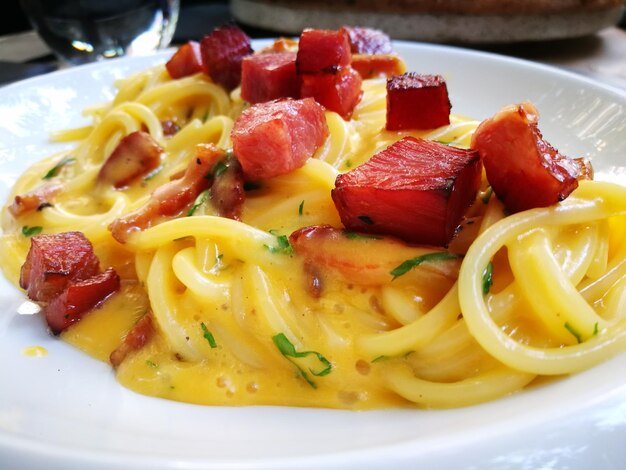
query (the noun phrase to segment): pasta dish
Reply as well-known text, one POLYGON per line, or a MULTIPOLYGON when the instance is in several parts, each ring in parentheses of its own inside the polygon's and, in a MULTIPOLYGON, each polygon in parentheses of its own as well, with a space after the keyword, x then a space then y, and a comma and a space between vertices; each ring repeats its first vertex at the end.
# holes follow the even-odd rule
MULTIPOLYGON (((77 142, 73 149, 33 164, 17 181, 3 210, 0 249, 5 277, 32 292, 23 267, 38 236, 80 232, 93 247, 102 274, 115 271, 120 285, 79 320, 52 330, 62 339, 100 360, 113 362, 117 379, 129 388, 143 394, 203 405, 271 405, 363 409, 406 406, 449 408, 485 402, 522 390, 545 377, 559 377, 587 369, 626 349, 626 187, 579 177, 571 195, 554 204, 514 211, 481 170, 479 186, 449 241, 418 243, 391 233, 368 230, 369 220, 360 214, 365 230, 348 227, 336 201, 340 179, 401 142, 426 141, 469 152, 477 145, 479 121, 452 113, 447 124, 428 129, 388 130, 388 82, 384 76, 361 77, 359 102, 348 112, 322 110, 327 133, 302 165, 281 174, 252 177, 234 142, 243 116, 256 107, 243 97, 245 85, 226 86, 201 71, 175 79, 163 64, 118 81, 113 101, 84 110, 93 122, 87 127, 56 132, 52 140, 77 142), (132 146, 156 148, 156 160, 130 180, 121 179, 110 157, 132 146), (166 210, 187 188, 171 196, 178 181, 200 186, 210 179, 182 206, 166 210), (193 165, 203 167, 203 178, 190 182, 193 165), (148 219, 146 207, 157 212, 148 219)), ((532 116, 530 104, 516 108, 532 116)), ((60 297, 42 302, 46 310, 60 297)), ((282 45, 285 55, 298 45, 282 45)))

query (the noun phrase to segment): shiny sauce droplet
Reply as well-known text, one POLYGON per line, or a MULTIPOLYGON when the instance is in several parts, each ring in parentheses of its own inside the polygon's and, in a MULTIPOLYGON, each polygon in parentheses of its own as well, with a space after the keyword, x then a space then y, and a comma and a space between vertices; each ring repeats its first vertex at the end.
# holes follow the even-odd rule
POLYGON ((22 349, 22 353, 24 356, 31 357, 43 357, 48 355, 48 351, 46 348, 39 346, 30 346, 22 349))

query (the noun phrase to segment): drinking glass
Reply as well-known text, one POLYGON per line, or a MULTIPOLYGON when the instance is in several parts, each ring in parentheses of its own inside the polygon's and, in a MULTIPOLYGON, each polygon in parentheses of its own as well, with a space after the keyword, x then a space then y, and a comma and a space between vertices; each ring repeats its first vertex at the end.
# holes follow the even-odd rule
POLYGON ((135 55, 144 54, 166 46, 171 42, 178 17, 179 0, 20 0, 22 8, 29 18, 35 30, 57 56, 69 64, 78 64, 125 55, 135 55))

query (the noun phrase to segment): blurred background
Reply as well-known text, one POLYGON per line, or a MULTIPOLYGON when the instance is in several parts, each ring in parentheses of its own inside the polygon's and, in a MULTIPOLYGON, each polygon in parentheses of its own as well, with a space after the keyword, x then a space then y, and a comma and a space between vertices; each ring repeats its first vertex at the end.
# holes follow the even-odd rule
MULTIPOLYGON (((215 27, 229 21, 235 21, 253 38, 295 34, 305 25, 331 28, 343 24, 356 24, 381 27, 393 38, 424 40, 495 52, 565 67, 621 87, 626 88, 626 18, 623 14, 624 0, 597 0, 605 6, 604 11, 536 14, 503 9, 504 2, 489 0, 482 2, 443 1, 429 0, 413 2, 422 6, 415 11, 404 12, 401 7, 413 3, 409 1, 355 0, 280 1, 264 0, 213 0, 180 0, 180 13, 172 44, 176 45, 191 39, 198 39, 215 27), (486 14, 471 10, 481 3, 489 5, 500 5, 498 15, 486 14), (450 14, 437 9, 444 3, 456 4, 456 10, 450 14), (427 11, 428 3, 436 9, 427 11), (360 9, 354 5, 365 5, 360 9)), ((3 14, 0 18, 0 85, 31 76, 56 70, 60 64, 56 58, 35 34, 18 0, 3 0, 3 14)), ((568 3, 590 4, 595 0, 568 3)), ((512 1, 518 8, 526 2, 512 1)), ((551 5, 567 3, 560 1, 551 5)))

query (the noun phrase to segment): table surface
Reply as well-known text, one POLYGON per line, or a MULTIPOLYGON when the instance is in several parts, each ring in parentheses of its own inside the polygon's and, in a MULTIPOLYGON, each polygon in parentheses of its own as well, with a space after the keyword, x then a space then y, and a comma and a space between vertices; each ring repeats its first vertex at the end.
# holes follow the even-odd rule
MULTIPOLYGON (((626 36, 625 23, 623 19, 621 25, 610 27, 595 34, 579 38, 487 46, 460 46, 489 51, 565 68, 619 88, 626 90, 626 36)), ((0 85, 59 69, 59 64, 46 46, 33 31, 4 36, 0 36, 0 85)), ((226 5, 215 4, 202 7, 200 11, 196 5, 187 10, 181 10, 178 28, 174 40, 179 43, 202 35, 202 31, 206 31, 229 20, 229 12, 226 5)), ((276 33, 244 27, 252 37, 265 37, 276 36, 276 33)))
POLYGON ((608 84, 626 89, 626 30, 618 26, 605 29, 594 35, 574 39, 503 46, 492 49, 493 51, 563 68, 582 74, 608 84))

